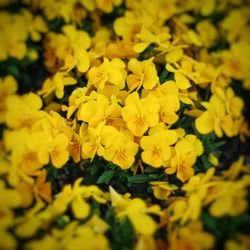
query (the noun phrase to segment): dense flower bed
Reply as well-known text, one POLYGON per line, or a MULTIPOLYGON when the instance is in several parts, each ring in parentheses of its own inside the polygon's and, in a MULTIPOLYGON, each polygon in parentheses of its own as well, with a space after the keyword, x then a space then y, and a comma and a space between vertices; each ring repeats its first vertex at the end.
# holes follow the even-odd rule
POLYGON ((227 138, 239 138, 242 146, 250 135, 247 118, 249 114, 250 64, 250 7, 245 0, 186 0, 135 0, 44 0, 0 1, 0 121, 1 125, 0 156, 0 249, 60 250, 75 249, 120 249, 150 250, 159 249, 181 250, 224 249, 229 250, 250 249, 250 221, 249 204, 250 166, 244 155, 235 155, 235 161, 225 165, 222 156, 230 145, 227 138))

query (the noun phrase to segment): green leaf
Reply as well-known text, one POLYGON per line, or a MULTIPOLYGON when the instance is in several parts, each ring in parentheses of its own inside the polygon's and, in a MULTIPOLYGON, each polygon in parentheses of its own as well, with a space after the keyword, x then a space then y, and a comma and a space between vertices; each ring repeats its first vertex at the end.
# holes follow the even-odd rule
POLYGON ((165 68, 160 75, 159 80, 160 78, 160 83, 162 83, 166 81, 169 74, 169 73, 165 68))
POLYGON ((90 172, 91 175, 95 175, 97 173, 98 167, 96 164, 92 164, 94 165, 91 165, 90 172))
POLYGON ((129 183, 143 183, 149 181, 150 178, 146 175, 144 174, 140 174, 142 175, 137 175, 129 177, 128 180, 129 183))
POLYGON ((97 183, 97 184, 101 184, 104 183, 108 184, 110 180, 111 180, 115 173, 116 172, 112 169, 110 170, 108 170, 102 173, 100 177, 98 178, 97 183))

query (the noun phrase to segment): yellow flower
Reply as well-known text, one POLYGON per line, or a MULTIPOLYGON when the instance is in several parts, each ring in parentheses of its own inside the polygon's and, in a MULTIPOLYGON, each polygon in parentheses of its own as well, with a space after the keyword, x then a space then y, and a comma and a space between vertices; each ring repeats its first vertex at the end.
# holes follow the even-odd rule
POLYGON ((0 123, 1 123, 5 122, 6 110, 7 112, 6 102, 7 98, 16 92, 18 87, 17 81, 15 79, 12 75, 9 75, 2 79, 0 77, 0 123))
POLYGON ((88 90, 85 86, 84 88, 76 88, 71 94, 68 99, 68 106, 64 105, 62 107, 62 111, 67 111, 67 117, 65 118, 69 119, 75 111, 79 108, 80 104, 86 101, 87 100, 91 99, 91 97, 89 97, 86 95, 88 90))
POLYGON ((218 32, 216 28, 210 21, 206 20, 200 22, 196 25, 196 29, 197 31, 199 36, 202 43, 205 47, 211 47, 215 42, 216 37, 217 39, 218 33, 218 32))
POLYGON ((149 183, 152 185, 153 193, 156 198, 161 200, 165 200, 170 196, 172 192, 178 189, 178 187, 172 184, 167 183, 169 182, 159 181, 154 181, 149 183))
POLYGON ((115 40, 117 41, 110 42, 105 49, 106 57, 110 59, 117 58, 122 58, 120 59, 127 58, 137 58, 138 56, 138 55, 133 49, 133 44, 131 41, 119 40, 115 40))
POLYGON ((137 90, 141 87, 142 87, 149 90, 153 89, 159 82, 159 80, 155 66, 153 62, 153 56, 151 59, 145 60, 141 62, 136 59, 131 59, 128 63, 128 69, 134 74, 129 74, 127 78, 127 82, 129 90, 132 91, 136 89, 137 90))
POLYGON ((163 128, 160 126, 156 126, 149 130, 149 135, 147 136, 143 136, 140 141, 140 144, 143 150, 142 154, 141 155, 143 161, 149 165, 158 168, 166 164, 166 162, 170 159, 171 155, 171 151, 170 146, 176 142, 178 137, 176 132, 172 130, 168 130, 165 128, 161 129, 163 128))
POLYGON ((62 70, 68 72, 75 68, 80 72, 85 73, 89 69, 90 63, 90 58, 89 54, 86 50, 90 47, 91 41, 88 33, 82 30, 77 30, 74 24, 67 24, 62 27, 62 32, 64 33, 59 33, 49 32, 46 34, 45 53, 44 52, 45 60, 45 64, 47 68, 51 71, 55 73, 59 70, 62 70))
POLYGON ((114 131, 114 129, 109 129, 102 135, 102 139, 105 149, 103 155, 104 159, 105 159, 112 162, 117 165, 122 169, 126 169, 130 168, 133 164, 135 160, 135 156, 138 151, 138 144, 134 142, 134 138, 132 134, 128 131, 124 130, 118 131, 114 131))
POLYGON ((135 35, 141 41, 134 46, 134 51, 138 53, 140 53, 144 51, 150 44, 155 44, 160 47, 164 47, 168 44, 168 40, 172 37, 171 36, 169 33, 169 29, 167 26, 161 27, 154 26, 150 29, 151 28, 146 28, 146 26, 142 26, 142 27, 139 33, 135 35))
POLYGON ((192 166, 195 164, 197 156, 200 156, 203 152, 203 147, 201 141, 194 135, 186 135, 183 139, 179 140, 175 145, 173 155, 170 161, 170 166, 167 165, 167 167, 165 171, 167 174, 172 174, 176 172, 177 172, 176 177, 183 182, 184 182, 189 179, 194 175, 194 170, 192 166))
POLYGON ((32 14, 28 9, 22 9, 21 11, 24 18, 28 27, 28 30, 30 34, 32 40, 36 42, 41 40, 42 37, 40 33, 45 33, 49 30, 48 29, 47 25, 44 19, 40 15, 34 16, 32 14))
POLYGON ((6 123, 8 127, 13 128, 20 128, 24 127, 31 128, 34 123, 39 120, 45 116, 45 112, 41 110, 42 106, 42 102, 41 98, 37 95, 31 92, 22 96, 13 95, 9 97, 6 101, 7 110, 6 117, 6 123))
POLYGON ((224 100, 225 100, 226 110, 228 114, 234 118, 239 118, 241 115, 242 117, 242 111, 244 107, 244 103, 243 99, 238 96, 236 96, 232 88, 230 87, 228 88, 227 88, 225 92, 225 96, 223 96, 224 100))
MULTIPOLYGON (((150 18, 145 12, 144 14, 140 12, 126 11, 124 16, 116 18, 114 22, 114 30, 116 34, 116 35, 121 36, 123 40, 128 41, 134 41, 139 39, 135 37, 140 31, 143 25, 148 24, 153 21, 152 20, 151 16, 150 18)), ((149 44, 147 43, 145 49, 149 44)))
POLYGON ((52 215, 47 207, 45 209, 45 205, 42 201, 38 200, 31 209, 27 210, 25 214, 23 216, 15 218, 15 226, 16 224, 15 230, 15 234, 20 238, 26 239, 31 237, 35 235, 37 231, 41 228, 46 229, 50 223, 51 218, 52 220, 52 215))
POLYGON ((248 203, 246 198, 247 194, 246 184, 241 180, 237 181, 218 181, 211 190, 212 193, 214 193, 214 199, 211 204, 209 208, 209 211, 213 217, 221 217, 226 215, 235 216, 236 216, 246 211, 248 207, 248 203), (237 206, 234 205, 237 204, 237 206))
POLYGON ((233 162, 229 168, 229 169, 222 171, 222 176, 227 179, 231 180, 235 180, 238 176, 241 173, 239 172, 243 172, 245 168, 244 163, 244 157, 242 156, 240 156, 238 160, 234 162, 233 162))
POLYGON ((0 16, 0 28, 1 32, 0 45, 0 61, 3 61, 8 59, 8 57, 12 57, 21 60, 24 58, 27 52, 27 48, 26 41, 28 38, 28 30, 27 25, 25 19, 22 15, 18 14, 10 14, 4 11, 1 11, 0 16))
POLYGON ((147 131, 149 127, 153 127, 154 126, 158 123, 159 119, 159 115, 160 105, 158 100, 155 96, 151 95, 148 95, 147 97, 140 99, 138 93, 134 92, 128 96, 125 101, 125 105, 122 109, 122 116, 124 120, 127 124, 128 129, 132 132, 134 136, 140 137, 147 131))
POLYGON ((54 167, 59 168, 63 167, 64 164, 68 161, 69 157, 69 153, 67 149, 68 145, 68 137, 63 134, 59 134, 53 139, 50 150, 49 151, 52 163, 54 167))
POLYGON ((240 39, 243 34, 244 36, 244 31, 247 31, 248 27, 248 10, 246 9, 242 6, 244 8, 234 8, 228 12, 228 13, 223 19, 220 24, 221 28, 225 33, 226 31, 226 37, 227 41, 231 44, 236 41, 242 39, 240 39))
POLYGON ((183 227, 179 227, 174 230, 174 232, 170 232, 169 239, 170 246, 169 249, 172 250, 186 249, 195 250, 211 249, 213 246, 215 242, 214 236, 211 234, 205 231, 203 231, 202 224, 200 221, 193 221, 195 222, 190 222, 187 226, 183 227))
POLYGON ((182 197, 178 199, 178 198, 170 205, 168 209, 171 214, 170 219, 172 221, 179 221, 181 225, 184 225, 187 221, 191 220, 195 220, 199 219, 200 216, 202 211, 202 199, 203 197, 198 193, 193 192, 186 198, 182 197))
POLYGON ((82 146, 81 155, 83 159, 89 159, 93 160, 96 154, 101 157, 104 153, 104 148, 102 144, 102 136, 107 133, 108 133, 111 138, 116 132, 117 132, 115 128, 109 126, 105 126, 105 124, 104 123, 100 123, 97 127, 97 128, 88 127, 87 130, 87 139, 82 142, 82 146))
POLYGON ((86 122, 89 126, 93 127, 97 127, 99 124, 103 122, 108 125, 111 124, 115 126, 116 122, 120 123, 121 119, 121 107, 118 103, 118 102, 115 98, 115 97, 110 100, 104 95, 98 93, 95 99, 96 100, 90 100, 82 104, 81 105, 77 113, 77 119, 86 122))
POLYGON ((147 214, 150 213, 157 215, 161 215, 160 208, 158 205, 147 206, 145 202, 142 200, 138 198, 131 199, 125 198, 122 195, 118 194, 110 185, 110 191, 112 206, 115 207, 116 212, 117 216, 122 218, 123 217, 127 216, 131 222, 134 227, 136 232, 141 234, 144 235, 153 235, 156 230, 156 222, 147 214))
POLYGON ((69 184, 65 186, 64 187, 61 193, 58 194, 52 205, 54 210, 56 214, 61 214, 65 212, 69 205, 70 205, 75 218, 79 219, 83 219, 87 217, 88 217, 91 208, 90 207, 89 203, 86 202, 85 199, 92 197, 97 201, 100 203, 104 203, 107 201, 104 197, 104 193, 96 186, 86 186, 80 185, 83 179, 84 178, 78 178, 74 183, 73 187, 69 184))
POLYGON ((27 140, 27 145, 30 151, 37 152, 38 159, 40 163, 44 164, 48 164, 49 163, 49 159, 50 157, 53 166, 57 168, 61 168, 68 161, 69 157, 69 153, 67 149, 69 143, 69 139, 64 133, 56 134, 54 137, 49 130, 51 127, 46 130, 44 130, 36 131, 30 135, 28 142, 27 140))
POLYGON ((155 94, 157 98, 158 97, 160 104, 160 121, 161 121, 167 124, 173 124, 177 121, 179 117, 176 113, 179 110, 180 106, 179 90, 176 84, 172 81, 167 81, 156 88, 156 90, 152 93, 155 94))
POLYGON ((218 137, 222 137, 224 131, 227 136, 231 137, 235 135, 234 133, 239 133, 239 131, 234 131, 234 126, 235 118, 241 116, 243 105, 243 101, 239 97, 235 97, 233 90, 229 88, 223 91, 223 89, 217 88, 215 93, 210 98, 209 102, 202 102, 202 104, 207 110, 198 117, 195 122, 195 125, 198 131, 203 134, 207 134, 214 131, 218 137))
POLYGON ((111 85, 115 86, 119 89, 123 89, 125 86, 125 81, 127 74, 124 68, 125 68, 125 64, 124 63, 121 59, 115 58, 110 61, 106 58, 104 58, 104 60, 102 64, 98 67, 93 67, 88 71, 88 75, 89 79, 88 84, 89 86, 93 85, 99 90, 100 90, 104 89, 107 85, 111 85))
MULTIPOLYGON (((87 71, 89 67, 90 63, 90 59, 87 51, 85 50, 90 47, 91 41, 89 36, 87 32, 81 30, 77 30, 74 25, 65 25, 62 29, 63 33, 64 33, 68 40, 67 43, 68 41, 66 48, 62 47, 65 57, 64 66, 60 69, 69 71, 72 69, 76 66, 78 70, 79 71, 83 73, 87 71), (67 53, 67 46, 71 47, 72 51, 71 55, 67 53)), ((58 47, 57 53, 60 54, 61 51, 60 51, 58 47)), ((62 59, 63 55, 63 54, 59 55, 62 59)))
POLYGON ((59 73, 59 71, 51 78, 47 78, 44 82, 42 88, 42 89, 37 92, 38 94, 44 96, 42 97, 46 97, 52 93, 55 92, 57 98, 61 99, 64 95, 64 87, 67 86, 74 85, 78 82, 66 72, 60 71, 59 73))
POLYGON ((227 76, 234 78, 238 80, 242 80, 249 79, 250 75, 249 74, 250 62, 246 59, 250 57, 249 49, 249 45, 248 43, 243 41, 243 42, 239 41, 239 42, 232 43, 229 50, 222 51, 220 56, 223 62, 223 73, 227 76))

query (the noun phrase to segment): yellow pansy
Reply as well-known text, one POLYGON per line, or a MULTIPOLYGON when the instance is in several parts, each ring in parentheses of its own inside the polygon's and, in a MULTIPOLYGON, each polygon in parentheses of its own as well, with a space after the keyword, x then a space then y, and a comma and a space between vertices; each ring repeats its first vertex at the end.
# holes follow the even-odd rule
POLYGON ((93 98, 89 97, 86 95, 88 90, 85 86, 84 88, 76 88, 71 94, 68 99, 68 106, 64 105, 62 107, 62 111, 67 111, 67 119, 69 119, 75 111, 79 108, 80 104, 85 102, 85 101, 93 98))
POLYGON ((78 178, 74 183, 73 187, 69 184, 65 186, 64 187, 61 193, 58 194, 52 204, 55 213, 60 214, 64 213, 70 204, 70 206, 75 218, 79 219, 83 219, 87 217, 89 214, 91 209, 89 203, 86 202, 85 199, 92 197, 97 201, 100 203, 104 203, 107 201, 104 197, 105 194, 96 186, 85 186, 81 185, 83 178, 78 178))
MULTIPOLYGON (((143 25, 147 25, 147 26, 152 22, 152 18, 148 15, 145 13, 129 11, 126 11, 124 16, 116 18, 114 22, 114 30, 116 34, 116 35, 121 36, 123 40, 128 41, 137 41, 138 39, 136 36, 140 31, 143 25)), ((144 48, 145 48, 149 45, 148 41, 146 45, 144 48)))
POLYGON ((96 127, 102 122, 103 122, 108 125, 111 124, 115 126, 116 123, 120 123, 121 121, 121 107, 115 97, 110 100, 104 95, 100 94, 97 94, 96 99, 97 100, 90 100, 82 104, 81 105, 77 113, 77 119, 88 123, 88 125, 92 127, 96 127))
POLYGON ((100 123, 97 127, 97 128, 88 127, 87 130, 87 139, 82 142, 82 146, 81 155, 83 159, 89 159, 93 160, 96 154, 99 156, 102 156, 104 152, 104 148, 102 144, 102 136, 107 133, 108 133, 111 138, 114 135, 112 134, 117 132, 115 128, 108 126, 106 126, 106 128, 104 123, 100 123))
POLYGON ((119 89, 123 89, 125 86, 125 81, 127 73, 126 73, 125 69, 125 65, 123 61, 117 58, 115 58, 110 61, 106 58, 104 58, 104 60, 102 64, 98 67, 93 67, 88 71, 88 75, 89 79, 88 84, 89 86, 93 85, 99 90, 100 88, 100 90, 104 89, 108 84, 113 85, 117 87, 119 89))
POLYGON ((108 44, 105 50, 106 54, 106 57, 110 59, 117 58, 122 58, 120 59, 127 58, 136 58, 138 57, 138 53, 136 53, 133 49, 133 42, 129 41, 122 40, 118 40, 108 44))
POLYGON ((176 113, 179 109, 180 107, 180 103, 179 90, 176 84, 172 81, 167 81, 162 84, 158 87, 157 87, 153 93, 154 94, 158 97, 160 104, 160 121, 165 123, 168 124, 173 124, 177 121, 179 117, 176 113))
POLYGON ((153 186, 152 187, 154 196, 158 199, 162 200, 166 200, 169 196, 173 192, 178 189, 178 187, 172 184, 167 183, 169 182, 159 181, 154 181, 149 183, 153 186))
POLYGON ((40 163, 44 164, 48 164, 50 158, 54 167, 59 168, 63 167, 64 164, 68 161, 69 157, 69 153, 67 149, 69 143, 69 139, 64 133, 56 134, 54 137, 49 130, 37 130, 39 131, 34 131, 34 133, 32 133, 27 141, 27 145, 30 150, 34 152, 37 152, 38 159, 40 163))
POLYGON ((239 41, 239 42, 232 43, 230 47, 230 50, 221 51, 219 55, 220 56, 222 61, 223 61, 223 73, 227 76, 240 80, 242 80, 249 79, 250 75, 249 74, 250 62, 246 59, 250 57, 249 49, 249 45, 247 42, 243 42, 239 41))
POLYGON ((154 25, 151 29, 144 26, 143 25, 140 31, 136 36, 138 39, 139 37, 140 42, 135 45, 134 48, 135 52, 140 53, 144 51, 150 44, 155 44, 160 47, 163 46, 163 47, 167 45, 165 44, 168 44, 168 40, 172 37, 171 36, 169 32, 169 28, 167 26, 161 27, 154 27, 154 25))
POLYGON ((59 168, 63 167, 64 164, 68 161, 69 157, 69 152, 67 151, 68 143, 69 142, 67 137, 63 134, 58 134, 60 135, 55 136, 51 145, 50 152, 49 150, 50 154, 51 160, 54 167, 59 168))
MULTIPOLYGON (((79 72, 85 72, 88 70, 90 63, 90 59, 88 54, 86 50, 87 49, 89 48, 91 43, 89 35, 85 31, 79 30, 78 31, 74 25, 64 25, 62 29, 63 33, 64 33, 68 40, 68 46, 71 46, 72 50, 72 54, 68 54, 67 51, 67 47, 63 48, 62 46, 62 49, 66 57, 65 57, 64 61, 64 65, 61 70, 65 70, 69 71, 75 67, 76 66, 79 72)), ((59 48, 57 48, 57 52, 59 56, 60 53, 59 48)), ((63 54, 61 54, 59 58, 62 58, 63 54)))
POLYGON ((182 48, 170 48, 172 49, 168 49, 168 53, 166 54, 165 59, 167 63, 174 63, 178 61, 182 58, 183 54, 184 53, 182 48))
POLYGON ((243 172, 245 169, 246 168, 244 164, 244 157, 242 156, 240 156, 238 160, 232 163, 230 167, 229 168, 229 169, 222 171, 222 176, 227 179, 231 180, 235 180, 241 172, 243 172))
POLYGON ((220 26, 222 29, 222 30, 226 32, 226 38, 229 43, 233 43, 233 42, 238 40, 244 33, 244 30, 247 30, 249 17, 248 11, 247 7, 246 9, 242 6, 244 8, 235 8, 231 9, 228 13, 223 19, 220 24, 220 26))
POLYGON ((90 38, 87 32, 77 29, 74 24, 69 24, 62 27, 63 34, 59 33, 49 32, 46 34, 45 53, 44 52, 45 58, 45 64, 48 69, 54 73, 60 69, 67 72, 71 71, 72 69, 76 67, 78 71, 83 73, 87 71, 90 65, 90 57, 87 51, 91 43, 90 38))
POLYGON ((19 238, 26 239, 31 237, 35 235, 37 231, 41 228, 46 229, 49 225, 52 218, 52 214, 47 206, 47 209, 42 201, 38 200, 37 200, 33 207, 31 209, 27 210, 25 214, 23 216, 15 218, 15 223, 16 227, 15 228, 15 233, 19 238))
POLYGON ((210 21, 206 20, 200 22, 196 25, 196 29, 198 33, 201 40, 201 41, 205 47, 211 47, 215 42, 216 37, 217 39, 218 33, 218 32, 216 28, 210 21))
POLYGON ((154 220, 147 214, 149 213, 155 214, 157 215, 161 215, 160 208, 158 205, 155 205, 147 206, 145 202, 142 200, 138 198, 131 199, 125 198, 114 190, 111 186, 110 191, 112 206, 115 208, 117 216, 121 218, 127 216, 131 222, 134 227, 136 232, 145 235, 153 235, 156 229, 156 224, 154 220))
POLYGON ((159 78, 158 78, 156 69, 154 64, 153 61, 154 58, 150 58, 141 62, 136 59, 131 59, 128 63, 128 69, 133 73, 128 75, 127 80, 128 87, 130 91, 137 90, 141 87, 142 87, 149 90, 153 89, 159 82, 159 78))
POLYGON ((133 164, 135 160, 135 156, 138 151, 138 144, 134 142, 134 138, 132 134, 128 131, 124 130, 113 132, 115 131, 109 130, 111 131, 105 131, 106 133, 102 135, 102 140, 105 147, 105 149, 103 155, 104 159, 105 159, 112 162, 117 165, 122 169, 126 169, 130 168, 133 164))
POLYGON ((235 117, 241 116, 243 105, 243 101, 239 98, 235 96, 233 90, 230 88, 224 91, 219 88, 217 88, 215 93, 210 97, 209 102, 203 102, 202 104, 207 110, 196 119, 195 124, 198 131, 203 134, 207 134, 214 131, 218 137, 222 137, 224 131, 227 136, 231 137, 235 135, 234 133, 238 133, 238 131, 234 131, 234 122, 235 117))
POLYGON ((195 250, 211 249, 215 243, 215 240, 213 235, 203 230, 203 227, 201 221, 195 221, 190 223, 184 227, 179 227, 174 230, 174 232, 170 232, 169 237, 169 245, 170 243, 169 249, 172 250, 186 249, 195 250))
POLYGON ((124 120, 127 124, 128 129, 136 136, 140 137, 147 131, 149 127, 153 127, 154 126, 158 123, 159 119, 159 115, 160 105, 158 100, 155 96, 151 95, 146 96, 148 97, 142 98, 140 100, 138 93, 134 92, 128 96, 125 101, 125 105, 122 109, 122 116, 124 120))
POLYGON ((171 155, 171 152, 170 145, 172 145, 176 142, 178 137, 176 132, 172 130, 162 129, 159 125, 159 129, 155 127, 149 130, 149 135, 147 136, 143 136, 140 141, 140 144, 143 150, 142 154, 141 155, 143 161, 149 165, 158 168, 166 164, 166 162, 170 159, 171 155))
POLYGON ((11 128, 20 128, 24 127, 31 128, 34 123, 45 116, 45 112, 41 110, 43 104, 41 98, 37 95, 31 92, 22 96, 14 95, 10 96, 6 101, 7 110, 5 118, 6 118, 6 124, 11 128))
POLYGON ((26 22, 24 17, 20 14, 11 14, 5 11, 1 11, 0 16, 0 27, 1 31, 0 46, 0 61, 2 61, 6 60, 10 57, 17 58, 15 59, 21 60, 24 58, 27 52, 27 48, 26 41, 28 38, 28 30, 26 22))
POLYGON ((57 98, 61 99, 64 95, 64 87, 67 86, 74 85, 78 82, 66 72, 60 71, 59 73, 59 71, 51 78, 47 78, 44 82, 42 88, 42 89, 37 92, 38 94, 44 96, 42 97, 46 97, 52 93, 55 92, 57 98))
POLYGON ((177 178, 184 182, 189 179, 194 175, 194 171, 193 166, 195 164, 197 156, 200 156, 203 152, 203 147, 201 141, 194 135, 186 135, 185 137, 177 142, 174 148, 172 157, 169 166, 167 163, 167 167, 165 171, 168 174, 172 174, 176 172, 178 172, 176 174, 177 178))
POLYGON ((27 27, 28 25, 28 30, 30 34, 32 40, 37 42, 41 40, 42 36, 40 33, 45 33, 49 30, 48 29, 47 25, 44 19, 40 15, 34 16, 32 14, 28 9, 22 9, 21 11, 26 21, 27 27))
POLYGON ((235 182, 231 181, 222 182, 224 181, 218 181, 211 190, 214 194, 214 200, 210 206, 209 208, 209 212, 210 212, 212 216, 217 217, 226 216, 224 215, 236 216, 246 211, 248 207, 248 203, 246 199, 247 194, 246 185, 243 181, 240 180, 235 182), (237 204, 237 206, 234 205, 237 204))

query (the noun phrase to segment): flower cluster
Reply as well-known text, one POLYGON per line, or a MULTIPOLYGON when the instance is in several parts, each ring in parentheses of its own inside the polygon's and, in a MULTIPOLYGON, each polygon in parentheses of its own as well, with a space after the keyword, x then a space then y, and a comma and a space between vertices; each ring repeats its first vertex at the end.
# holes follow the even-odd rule
POLYGON ((172 250, 249 249, 249 201, 250 173, 248 157, 238 154, 227 162, 224 158, 227 148, 222 146, 226 141, 226 146, 235 141, 241 145, 249 141, 250 133, 248 125, 250 78, 250 36, 250 9, 247 1, 241 0, 206 1, 192 0, 183 1, 179 0, 76 0, 66 1, 50 0, 38 1, 34 0, 10 1, 5 0, 0 3, 0 237, 0 249, 53 249, 57 250, 80 249, 124 249, 145 250, 168 249, 172 250))

